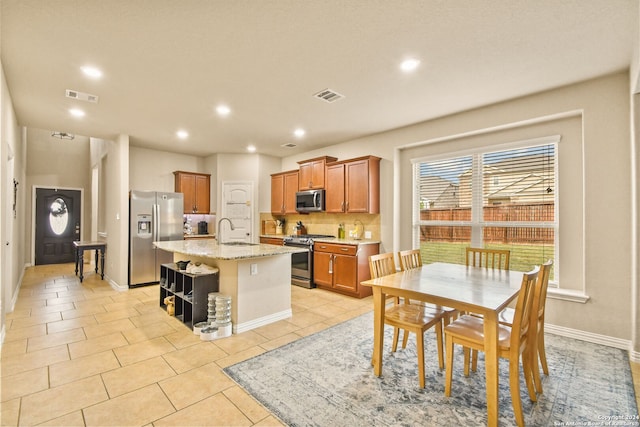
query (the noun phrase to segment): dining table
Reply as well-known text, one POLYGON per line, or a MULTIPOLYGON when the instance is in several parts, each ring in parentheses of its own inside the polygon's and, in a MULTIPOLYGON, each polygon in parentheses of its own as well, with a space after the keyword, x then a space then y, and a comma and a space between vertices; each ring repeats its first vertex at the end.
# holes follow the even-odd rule
POLYGON ((374 375, 382 376, 385 305, 389 296, 395 296, 453 308, 463 311, 483 315, 484 323, 487 420, 487 426, 498 426, 499 403, 498 396, 499 385, 498 326, 498 314, 512 302, 518 295, 522 281, 523 272, 496 269, 437 262, 361 282, 362 285, 372 287, 374 310, 374 348, 373 361, 374 375))

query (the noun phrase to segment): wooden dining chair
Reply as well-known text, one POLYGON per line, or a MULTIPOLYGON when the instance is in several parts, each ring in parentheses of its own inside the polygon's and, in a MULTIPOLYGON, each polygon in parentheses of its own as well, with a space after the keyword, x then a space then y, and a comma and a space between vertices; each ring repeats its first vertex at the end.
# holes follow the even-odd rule
MULTIPOLYGON (((465 252, 465 261, 467 266, 482 267, 503 270, 509 270, 510 258, 510 250, 505 250, 481 248, 466 247, 465 252)), ((471 355, 471 366, 473 371, 476 371, 478 353, 474 350, 471 355)))
MULTIPOLYGON (((533 301, 535 286, 539 273, 539 269, 537 266, 532 272, 524 273, 516 306, 512 326, 498 324, 498 356, 509 360, 509 379, 512 403, 516 420, 518 426, 524 426, 524 419, 520 394, 520 357, 522 357, 524 377, 531 400, 535 402, 537 399, 531 372, 531 353, 528 346, 528 341, 531 337, 529 332, 531 327, 533 301)), ((465 358, 464 373, 467 377, 469 373, 468 355, 470 349, 484 351, 484 318, 468 315, 464 315, 444 328, 445 334, 447 358, 445 381, 445 395, 450 397, 453 370, 454 348, 455 343, 463 346, 465 358)))
MULTIPOLYGON (((398 251, 398 257, 401 271, 419 268, 423 265, 420 249, 413 249, 411 250, 398 251)), ((443 322, 445 326, 458 316, 458 311, 454 308, 436 305, 435 304, 423 303, 426 307, 435 308, 444 312, 443 322)), ((405 333, 403 341, 403 348, 406 344, 405 343, 407 337, 405 333)))
POLYGON ((509 270, 510 256, 510 250, 505 250, 481 248, 466 247, 466 266, 483 267, 505 270, 509 270))
MULTIPOLYGON (((545 375, 549 375, 544 342, 544 323, 546 298, 551 268, 553 264, 553 260, 549 260, 541 265, 539 275, 536 283, 533 300, 532 317, 531 321, 536 330, 532 327, 533 338, 531 341, 531 352, 532 370, 535 388, 538 393, 543 393, 541 378, 539 370, 541 365, 545 375), (538 366, 538 358, 540 362, 538 366)), ((508 326, 512 326, 515 316, 515 310, 511 308, 507 308, 499 314, 499 321, 508 326)))
MULTIPOLYGON (((399 298, 395 298, 393 306, 385 309, 384 323, 394 327, 394 335, 392 349, 394 353, 397 349, 399 330, 404 329, 405 336, 410 332, 415 333, 418 358, 418 365, 419 383, 421 388, 425 388, 424 349, 424 332, 435 326, 438 355, 438 362, 441 370, 444 366, 442 327, 442 319, 444 314, 442 310, 431 309, 419 304, 412 304, 407 300, 400 302, 399 298)), ((386 254, 373 255, 369 257, 369 262, 371 277, 375 278, 396 272, 393 253, 384 253, 386 254)), ((372 356, 372 365, 374 360, 372 356)))

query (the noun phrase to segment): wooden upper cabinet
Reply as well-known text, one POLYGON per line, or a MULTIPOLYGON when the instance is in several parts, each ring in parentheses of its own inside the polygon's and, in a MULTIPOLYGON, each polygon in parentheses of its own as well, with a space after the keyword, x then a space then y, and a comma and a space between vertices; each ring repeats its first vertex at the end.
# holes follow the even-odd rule
POLYGON ((296 213, 296 193, 298 190, 298 171, 289 171, 271 175, 271 213, 279 215, 291 213, 296 213))
POLYGON ((298 162, 299 166, 299 191, 326 188, 325 173, 325 168, 327 163, 335 162, 338 158, 327 156, 316 158, 298 162))
POLYGON ((326 168, 326 212, 342 213, 379 213, 380 197, 380 157, 368 156, 328 164, 326 168))
POLYGON ((183 193, 184 199, 184 214, 194 213, 205 214, 210 213, 210 174, 206 174, 180 171, 174 171, 175 181, 175 192, 183 193))

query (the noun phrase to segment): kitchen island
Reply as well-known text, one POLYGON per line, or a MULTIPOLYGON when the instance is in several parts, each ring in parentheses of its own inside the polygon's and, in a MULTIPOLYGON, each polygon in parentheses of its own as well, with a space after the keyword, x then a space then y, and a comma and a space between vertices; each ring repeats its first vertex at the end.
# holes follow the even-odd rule
POLYGON ((153 242, 157 248, 173 253, 174 261, 184 261, 199 262, 219 269, 219 293, 232 297, 232 320, 234 333, 239 333, 291 317, 291 254, 306 251, 306 249, 265 244, 241 244, 237 243, 219 244, 214 239, 197 239, 195 240, 186 240, 153 242))

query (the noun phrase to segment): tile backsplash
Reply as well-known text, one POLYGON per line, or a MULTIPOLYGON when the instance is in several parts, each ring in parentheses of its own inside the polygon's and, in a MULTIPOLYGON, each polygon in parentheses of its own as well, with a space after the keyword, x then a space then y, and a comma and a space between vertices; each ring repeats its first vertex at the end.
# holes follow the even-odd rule
MULTIPOLYGON (((267 221, 285 220, 283 231, 284 235, 295 234, 295 227, 297 222, 301 221, 306 228, 308 234, 325 234, 338 236, 338 228, 340 223, 344 224, 346 236, 349 236, 349 232, 355 228, 356 220, 361 221, 364 227, 364 232, 371 232, 371 240, 380 240, 380 214, 355 214, 351 213, 347 214, 324 213, 299 214, 292 214, 276 217, 269 213, 260 213, 260 225, 267 221)), ((260 233, 265 234, 261 229, 260 233)))

